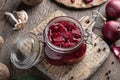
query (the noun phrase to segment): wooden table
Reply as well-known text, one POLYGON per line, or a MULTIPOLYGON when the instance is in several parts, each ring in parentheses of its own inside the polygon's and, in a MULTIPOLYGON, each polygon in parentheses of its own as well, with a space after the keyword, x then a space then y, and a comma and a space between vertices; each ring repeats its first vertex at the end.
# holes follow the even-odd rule
MULTIPOLYGON (((28 70, 20 70, 14 67, 11 62, 9 56, 10 58, 10 50, 11 42, 12 42, 14 38, 16 38, 18 34, 22 34, 27 32, 31 30, 39 24, 42 20, 45 17, 49 14, 55 11, 60 10, 67 14, 69 16, 73 17, 77 19, 79 19, 83 16, 87 15, 91 15, 92 14, 92 10, 97 10, 105 16, 105 11, 104 11, 106 3, 98 7, 90 8, 92 9, 80 10, 71 10, 61 7, 57 4, 57 5, 49 0, 45 0, 39 5, 35 7, 28 7, 21 3, 21 0, 1 0, 0 2, 0 6, 1 8, 3 2, 4 4, 2 10, 10 11, 23 9, 26 10, 29 16, 29 20, 26 26, 23 30, 18 31, 14 31, 12 30, 12 26, 7 22, 6 18, 2 15, 0 10, 0 32, 4 39, 5 39, 5 43, 0 52, 0 61, 6 64, 10 70, 11 74, 11 77, 19 76, 28 75, 29 72, 30 76, 32 74, 41 75, 41 74, 37 69, 33 68, 32 68, 28 70)), ((120 80, 120 63, 111 52, 110 56, 108 58, 101 67, 97 70, 93 76, 91 76, 89 80, 120 80)), ((102 37, 101 32, 101 31, 96 29, 95 32, 102 37)), ((99 18, 96 19, 98 25, 100 26, 100 24, 99 24, 102 20, 99 18)))

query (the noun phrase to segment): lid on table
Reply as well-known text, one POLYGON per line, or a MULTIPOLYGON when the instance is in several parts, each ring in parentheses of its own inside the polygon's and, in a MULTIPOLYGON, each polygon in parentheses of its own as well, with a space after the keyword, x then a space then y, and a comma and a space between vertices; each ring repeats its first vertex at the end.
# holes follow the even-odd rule
POLYGON ((43 44, 39 42, 37 36, 35 34, 31 33, 27 33, 27 34, 20 36, 19 36, 14 40, 12 44, 11 59, 12 63, 18 68, 23 69, 27 69, 32 67, 33 66, 38 62, 42 52, 42 46, 43 44))

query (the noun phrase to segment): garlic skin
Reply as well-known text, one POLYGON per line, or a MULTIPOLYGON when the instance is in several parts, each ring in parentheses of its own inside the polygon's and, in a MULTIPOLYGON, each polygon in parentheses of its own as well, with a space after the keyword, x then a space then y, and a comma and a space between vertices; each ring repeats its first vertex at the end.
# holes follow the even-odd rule
POLYGON ((23 2, 27 5, 31 6, 35 6, 41 3, 43 0, 23 0, 23 2))
POLYGON ((9 17, 9 22, 14 25, 14 26, 13 30, 17 30, 22 29, 24 28, 26 23, 27 23, 28 19, 28 15, 27 12, 26 12, 23 10, 19 11, 13 11, 12 13, 8 12, 5 12, 5 15, 9 17))

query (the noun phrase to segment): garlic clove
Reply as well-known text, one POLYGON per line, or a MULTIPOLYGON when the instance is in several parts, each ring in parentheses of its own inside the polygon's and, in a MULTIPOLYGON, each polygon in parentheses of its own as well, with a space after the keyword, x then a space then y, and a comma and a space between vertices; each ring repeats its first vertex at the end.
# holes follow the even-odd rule
POLYGON ((9 21, 13 26, 14 24, 14 26, 13 30, 17 30, 22 29, 24 28, 26 23, 27 23, 28 19, 28 15, 26 11, 22 10, 20 11, 13 11, 12 13, 8 12, 5 12, 5 15, 9 17, 9 21))
POLYGON ((13 14, 16 14, 17 17, 16 18, 22 22, 25 23, 28 21, 28 14, 23 10, 19 11, 13 11, 13 14))

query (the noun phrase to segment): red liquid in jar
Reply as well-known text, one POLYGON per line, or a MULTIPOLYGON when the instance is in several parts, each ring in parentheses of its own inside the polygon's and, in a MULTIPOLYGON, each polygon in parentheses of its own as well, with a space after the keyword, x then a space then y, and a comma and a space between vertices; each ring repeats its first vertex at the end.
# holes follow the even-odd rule
MULTIPOLYGON (((81 40, 81 33, 80 29, 77 25, 70 21, 64 20, 60 21, 59 21, 50 26, 48 32, 48 38, 51 43, 56 46, 62 48, 70 48, 76 46, 81 40)), ((73 52, 62 54, 64 53, 60 54, 62 53, 58 53, 52 50, 47 46, 45 46, 46 60, 50 63, 54 65, 61 65, 72 64, 80 62, 83 58, 86 50, 86 44, 83 42, 79 48, 78 48, 73 52)))
POLYGON ((83 43, 81 47, 79 49, 72 53, 66 54, 60 54, 50 50, 50 47, 49 49, 47 45, 45 49, 46 56, 46 60, 50 63, 57 66, 71 64, 75 64, 80 62, 84 57, 86 50, 86 44, 83 43), (49 52, 49 53, 48 54, 48 52, 49 52))

